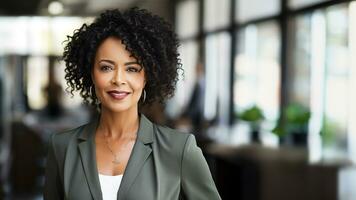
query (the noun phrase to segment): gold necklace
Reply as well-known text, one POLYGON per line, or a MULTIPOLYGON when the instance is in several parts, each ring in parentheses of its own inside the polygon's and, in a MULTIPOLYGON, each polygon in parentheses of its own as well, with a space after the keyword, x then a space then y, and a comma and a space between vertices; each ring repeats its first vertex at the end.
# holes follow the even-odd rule
POLYGON ((120 161, 115 153, 110 146, 108 140, 108 139, 105 135, 105 138, 106 144, 109 150, 114 157, 114 160, 111 162, 117 165, 120 164, 120 161))

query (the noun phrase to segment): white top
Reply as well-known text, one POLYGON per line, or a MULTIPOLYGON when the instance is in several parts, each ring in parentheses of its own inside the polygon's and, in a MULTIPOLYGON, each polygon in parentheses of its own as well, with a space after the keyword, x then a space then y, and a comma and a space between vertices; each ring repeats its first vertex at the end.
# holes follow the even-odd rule
POLYGON ((120 186, 122 178, 123 175, 109 176, 111 175, 104 175, 99 173, 99 179, 102 193, 103 199, 104 200, 117 200, 117 196, 118 190, 120 186))

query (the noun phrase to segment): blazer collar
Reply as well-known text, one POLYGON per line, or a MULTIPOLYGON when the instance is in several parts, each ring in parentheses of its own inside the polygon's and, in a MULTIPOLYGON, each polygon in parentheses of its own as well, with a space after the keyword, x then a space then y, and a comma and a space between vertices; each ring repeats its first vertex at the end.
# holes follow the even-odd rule
MULTIPOLYGON (((128 192, 131 186, 144 164, 146 160, 149 156, 151 154, 152 150, 149 144, 153 142, 154 132, 153 123, 149 120, 142 114, 140 114, 140 122, 136 141, 132 151, 124 173, 121 182, 117 197, 118 200, 122 200, 127 199, 128 192)), ((102 200, 102 196, 96 161, 95 148, 95 132, 99 122, 99 117, 98 117, 90 123, 84 126, 78 137, 79 142, 78 146, 85 174, 89 187, 91 194, 92 192, 93 199, 102 200)))

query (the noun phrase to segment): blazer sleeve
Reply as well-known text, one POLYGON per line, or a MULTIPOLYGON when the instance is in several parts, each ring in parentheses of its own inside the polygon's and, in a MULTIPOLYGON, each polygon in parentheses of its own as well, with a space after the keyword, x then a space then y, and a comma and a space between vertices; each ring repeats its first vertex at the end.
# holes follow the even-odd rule
POLYGON ((54 134, 53 134, 50 139, 49 143, 48 144, 48 150, 45 173, 45 177, 44 196, 44 200, 57 200, 64 199, 63 196, 63 188, 60 179, 58 164, 55 153, 54 144, 53 145, 54 139, 54 134))
POLYGON ((205 199, 214 200, 219 200, 221 199, 211 175, 209 168, 200 148, 196 145, 196 141, 194 135, 190 134, 187 138, 182 157, 181 177, 183 194, 184 197, 189 200, 207 200, 205 199))

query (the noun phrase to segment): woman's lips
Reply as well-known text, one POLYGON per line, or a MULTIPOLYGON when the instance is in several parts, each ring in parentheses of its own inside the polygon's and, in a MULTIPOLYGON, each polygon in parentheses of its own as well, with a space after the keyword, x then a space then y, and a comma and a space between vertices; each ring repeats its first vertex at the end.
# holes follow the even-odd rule
POLYGON ((125 92, 113 91, 109 91, 108 94, 113 98, 117 100, 121 100, 123 99, 130 94, 129 92, 125 92))

